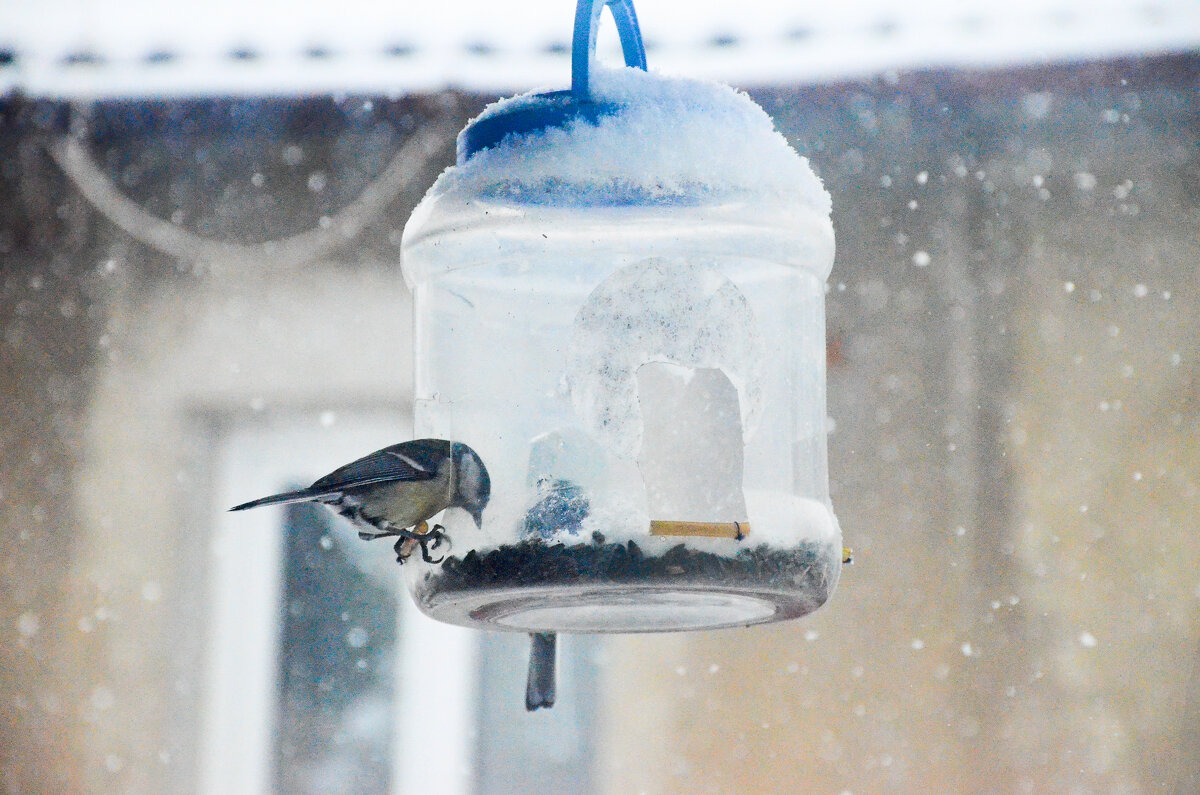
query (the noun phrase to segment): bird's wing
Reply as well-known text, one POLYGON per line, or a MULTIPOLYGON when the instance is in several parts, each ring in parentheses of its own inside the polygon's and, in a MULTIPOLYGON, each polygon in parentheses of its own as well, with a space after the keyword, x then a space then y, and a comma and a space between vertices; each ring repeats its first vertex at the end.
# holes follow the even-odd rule
POLYGON ((450 443, 442 440, 418 440, 390 446, 359 459, 336 470, 314 482, 307 491, 314 493, 335 491, 383 482, 396 481, 417 481, 433 479, 437 476, 438 465, 449 456, 450 443))

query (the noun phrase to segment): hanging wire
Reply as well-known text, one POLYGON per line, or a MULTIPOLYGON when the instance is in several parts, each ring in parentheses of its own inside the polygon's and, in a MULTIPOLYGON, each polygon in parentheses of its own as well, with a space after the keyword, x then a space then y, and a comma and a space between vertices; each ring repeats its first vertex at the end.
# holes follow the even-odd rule
POLYGON ((206 238, 155 216, 119 191, 108 175, 96 164, 82 140, 80 118, 76 113, 71 134, 57 137, 46 144, 50 156, 80 192, 97 211, 136 240, 164 254, 189 263, 202 263, 211 270, 240 269, 269 270, 294 267, 324 259, 356 237, 402 193, 412 187, 423 166, 433 158, 443 156, 455 140, 457 120, 447 119, 419 129, 404 143, 381 173, 354 200, 320 226, 291 236, 250 244, 206 238))

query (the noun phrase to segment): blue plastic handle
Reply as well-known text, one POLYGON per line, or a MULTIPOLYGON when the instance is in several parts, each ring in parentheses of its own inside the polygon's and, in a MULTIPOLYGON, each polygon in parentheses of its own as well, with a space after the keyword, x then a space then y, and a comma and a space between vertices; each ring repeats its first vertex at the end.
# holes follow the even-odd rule
POLYGON ((572 55, 572 93, 577 102, 591 102, 589 87, 590 72, 595 55, 596 41, 601 13, 605 6, 609 7, 618 31, 626 66, 647 70, 645 49, 632 0, 579 0, 576 11, 572 55))
POLYGON ((608 6, 616 24, 626 64, 631 67, 647 70, 645 51, 632 0, 578 0, 575 22, 572 57, 572 89, 542 93, 522 98, 492 112, 486 112, 467 125, 459 135, 457 151, 458 163, 463 164, 476 153, 497 145, 510 135, 526 134, 553 127, 563 127, 575 120, 586 120, 593 123, 620 110, 616 104, 592 102, 589 89, 589 78, 595 55, 595 45, 600 16, 604 7, 608 6))

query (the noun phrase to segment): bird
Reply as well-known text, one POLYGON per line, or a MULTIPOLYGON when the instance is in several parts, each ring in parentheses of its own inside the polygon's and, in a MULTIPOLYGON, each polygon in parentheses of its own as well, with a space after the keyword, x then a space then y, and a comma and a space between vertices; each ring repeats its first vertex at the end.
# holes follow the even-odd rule
POLYGON ((530 661, 528 670, 526 694, 526 709, 531 712, 543 707, 549 708, 554 705, 556 697, 556 635, 552 633, 531 633, 530 661))
POLYGON ((487 469, 479 455, 465 443, 439 439, 418 439, 388 446, 345 465, 319 479, 307 488, 275 494, 231 507, 229 511, 240 511, 263 506, 307 502, 322 504, 351 521, 364 541, 387 537, 399 537, 394 547, 398 562, 403 564, 419 545, 423 560, 431 564, 443 560, 431 558, 430 547, 436 549, 445 535, 442 525, 429 526, 427 521, 444 510, 455 507, 465 510, 480 528, 492 487, 487 469))

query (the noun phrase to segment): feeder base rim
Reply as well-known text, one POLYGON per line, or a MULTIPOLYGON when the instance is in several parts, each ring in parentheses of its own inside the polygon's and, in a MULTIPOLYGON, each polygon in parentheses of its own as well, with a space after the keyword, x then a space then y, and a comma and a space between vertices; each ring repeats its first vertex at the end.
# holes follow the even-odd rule
POLYGON ((806 615, 824 603, 831 589, 819 591, 787 590, 766 587, 736 586, 724 588, 707 585, 631 583, 605 583, 601 584, 485 589, 429 594, 417 600, 422 611, 439 621, 478 629, 527 632, 602 633, 635 633, 703 630, 754 625, 791 619, 806 615))

